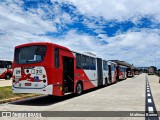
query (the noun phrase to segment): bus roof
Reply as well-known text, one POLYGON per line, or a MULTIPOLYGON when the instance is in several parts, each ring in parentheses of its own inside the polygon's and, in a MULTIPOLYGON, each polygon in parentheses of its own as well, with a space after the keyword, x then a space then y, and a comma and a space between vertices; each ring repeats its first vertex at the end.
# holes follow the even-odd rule
POLYGON ((32 43, 27 43, 16 46, 15 48, 25 47, 25 46, 38 45, 48 45, 46 44, 51 45, 52 45, 65 50, 69 50, 70 51, 67 47, 61 46, 57 44, 55 44, 51 42, 30 42, 32 43))
POLYGON ((116 64, 118 63, 114 62, 108 60, 107 62, 111 64, 113 64, 118 65, 116 64))
POLYGON ((88 52, 84 52, 82 53, 83 52, 78 52, 74 50, 70 50, 74 53, 76 53, 84 55, 95 58, 98 58, 94 55, 86 53, 88 52))
POLYGON ((119 65, 120 67, 127 68, 127 66, 121 65, 119 65))
POLYGON ((86 53, 78 52, 74 50, 70 50, 69 48, 56 44, 55 44, 51 42, 32 42, 30 43, 22 44, 15 47, 15 48, 19 48, 32 45, 45 45, 49 44, 61 49, 73 52, 73 53, 77 53, 91 57, 97 58, 95 57, 97 56, 90 54, 86 53))
POLYGON ((1 61, 8 61, 13 62, 13 60, 1 59, 0 60, 1 61))

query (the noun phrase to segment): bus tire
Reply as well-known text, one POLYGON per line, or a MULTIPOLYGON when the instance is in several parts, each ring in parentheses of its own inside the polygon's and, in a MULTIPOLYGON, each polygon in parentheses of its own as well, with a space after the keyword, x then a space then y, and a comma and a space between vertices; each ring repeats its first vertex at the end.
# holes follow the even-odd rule
POLYGON ((78 96, 82 94, 83 90, 83 86, 81 82, 78 82, 76 86, 76 95, 78 96))
POLYGON ((9 80, 11 77, 11 75, 7 73, 5 76, 5 80, 9 80))

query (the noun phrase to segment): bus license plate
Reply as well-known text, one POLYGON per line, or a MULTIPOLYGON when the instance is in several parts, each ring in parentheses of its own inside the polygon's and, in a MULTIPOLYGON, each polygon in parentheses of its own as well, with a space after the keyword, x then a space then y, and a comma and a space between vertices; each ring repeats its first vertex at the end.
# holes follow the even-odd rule
POLYGON ((31 83, 25 83, 25 86, 31 86, 31 83))

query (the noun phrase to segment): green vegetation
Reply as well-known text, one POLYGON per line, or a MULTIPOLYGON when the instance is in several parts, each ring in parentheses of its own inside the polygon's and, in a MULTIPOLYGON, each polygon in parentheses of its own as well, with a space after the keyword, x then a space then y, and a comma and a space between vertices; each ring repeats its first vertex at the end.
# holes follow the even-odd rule
POLYGON ((29 98, 35 96, 37 96, 37 94, 16 94, 12 93, 12 86, 8 86, 4 87, 0 87, 0 103, 11 102, 11 101, 20 100, 25 98, 29 98))

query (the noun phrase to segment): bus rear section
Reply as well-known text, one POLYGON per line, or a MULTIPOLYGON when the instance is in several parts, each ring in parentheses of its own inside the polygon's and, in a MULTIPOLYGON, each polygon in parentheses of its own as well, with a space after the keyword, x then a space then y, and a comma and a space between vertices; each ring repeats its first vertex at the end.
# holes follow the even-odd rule
POLYGON ((140 71, 138 69, 134 69, 134 71, 135 75, 139 75, 140 73, 140 71))
POLYGON ((4 60, 0 60, 0 79, 4 79, 9 80, 12 76, 12 61, 4 60))
POLYGON ((134 77, 134 70, 130 68, 127 68, 127 77, 134 77))
MULTIPOLYGON (((14 61, 13 66, 13 73, 12 92, 15 93, 28 93, 47 94, 52 94, 53 90, 53 85, 49 85, 47 70, 48 70, 49 63, 47 63, 50 50, 48 49, 50 49, 47 44, 26 44, 18 46, 15 49, 14 61)), ((51 53, 52 55, 52 52, 51 53)))
POLYGON ((119 80, 123 80, 127 78, 127 72, 126 71, 127 67, 120 65, 118 65, 118 74, 119 80))
POLYGON ((153 68, 152 66, 148 68, 148 75, 154 75, 154 66, 153 68))

